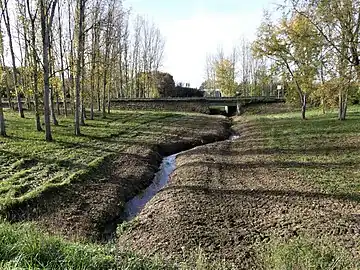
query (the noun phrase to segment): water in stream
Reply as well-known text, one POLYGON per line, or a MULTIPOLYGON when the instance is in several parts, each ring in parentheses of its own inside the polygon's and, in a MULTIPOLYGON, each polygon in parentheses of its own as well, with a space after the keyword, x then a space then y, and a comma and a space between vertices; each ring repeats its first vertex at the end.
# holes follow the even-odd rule
MULTIPOLYGON (((158 172, 156 173, 153 181, 151 185, 147 188, 140 194, 136 196, 126 203, 123 214, 123 220, 129 221, 136 217, 144 207, 149 200, 153 197, 167 184, 170 176, 176 168, 176 157, 179 153, 166 157, 163 159, 158 172)), ((235 135, 230 136, 229 140, 233 141, 239 138, 239 135, 233 134, 235 135)))
POLYGON ((154 179, 151 185, 147 188, 140 194, 136 196, 126 203, 123 215, 125 220, 128 221, 132 219, 137 216, 144 207, 146 203, 160 191, 167 183, 171 174, 176 168, 176 157, 179 153, 164 158, 160 166, 159 171, 155 175, 154 179))

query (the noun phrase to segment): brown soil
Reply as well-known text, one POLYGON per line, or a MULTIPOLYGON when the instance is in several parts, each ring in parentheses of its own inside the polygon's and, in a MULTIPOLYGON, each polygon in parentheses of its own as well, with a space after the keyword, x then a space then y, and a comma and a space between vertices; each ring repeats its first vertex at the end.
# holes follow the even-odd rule
POLYGON ((28 220, 34 221, 51 233, 60 234, 72 239, 89 239, 98 240, 102 238, 106 224, 118 218, 126 201, 133 197, 150 184, 161 160, 163 155, 171 154, 207 143, 226 139, 229 135, 229 122, 224 117, 210 117, 206 120, 198 117, 193 119, 189 116, 184 123, 180 121, 171 126, 161 128, 168 130, 162 135, 154 138, 152 142, 139 143, 134 141, 133 145, 129 144, 122 153, 112 157, 96 172, 85 179, 64 187, 47 190, 38 197, 15 206, 8 213, 9 220, 14 222, 28 220))
POLYGON ((316 236, 326 236, 352 251, 359 254, 357 243, 360 239, 360 204, 351 198, 327 194, 312 185, 304 184, 300 176, 288 169, 286 165, 275 162, 273 157, 282 153, 259 151, 251 151, 261 148, 263 138, 260 131, 253 124, 240 121, 234 127, 242 134, 238 140, 231 142, 227 141, 212 144, 188 151, 177 158, 177 167, 168 186, 155 196, 131 225, 119 238, 118 248, 134 250, 146 255, 159 254, 166 258, 183 260, 184 252, 196 252, 199 246, 209 258, 224 259, 233 264, 235 269, 256 269, 260 267, 256 251, 263 244, 274 238, 286 239, 300 235, 316 236))

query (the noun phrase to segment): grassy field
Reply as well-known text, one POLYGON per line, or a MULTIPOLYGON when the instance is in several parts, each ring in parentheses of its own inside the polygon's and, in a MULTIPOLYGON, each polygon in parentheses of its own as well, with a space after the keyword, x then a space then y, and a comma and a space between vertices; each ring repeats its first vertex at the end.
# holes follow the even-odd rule
MULTIPOLYGON (((50 143, 44 142, 44 132, 35 132, 33 114, 27 111, 25 120, 20 118, 15 112, 5 111, 8 138, 0 138, 0 207, 4 215, 13 205, 39 196, 45 191, 53 187, 64 189, 73 185, 89 179, 98 185, 107 181, 103 165, 115 161, 120 155, 124 160, 138 158, 139 167, 124 168, 124 175, 136 175, 132 170, 143 170, 148 165, 141 160, 150 149, 172 152, 171 143, 178 145, 174 149, 215 139, 227 130, 221 126, 218 118, 204 115, 170 112, 123 112, 115 111, 104 120, 97 114, 95 120, 87 121, 87 125, 81 128, 83 136, 77 137, 73 135, 73 119, 60 116, 58 120, 61 125, 52 127, 54 141, 50 143)), ((0 223, 0 269, 168 269, 162 261, 142 258, 133 254, 123 253, 114 253, 114 245, 105 246, 93 244, 68 242, 59 236, 54 237, 31 223, 10 224, 4 221, 0 223)), ((81 210, 84 198, 75 199, 81 210)), ((65 220, 59 219, 60 223, 70 220, 69 216, 64 216, 65 220)), ((79 211, 76 207, 73 214, 75 217, 79 215, 79 211)), ((98 203, 98 199, 94 196, 94 204, 98 203)), ((90 210, 97 212, 96 208, 90 210)), ((122 164, 117 164, 121 169, 122 164)))
POLYGON ((8 138, 0 138, 0 209, 17 201, 27 200, 50 186, 63 185, 95 171, 103 164, 105 159, 111 159, 131 146, 139 145, 152 147, 158 143, 175 140, 179 137, 189 136, 190 140, 192 134, 205 132, 202 128, 207 123, 206 116, 196 115, 190 115, 185 113, 147 112, 114 112, 104 120, 99 116, 93 121, 87 121, 87 125, 81 128, 83 136, 77 137, 73 135, 73 118, 59 117, 60 126, 53 126, 53 132, 54 142, 48 143, 44 141, 44 132, 35 132, 33 114, 27 113, 25 119, 21 119, 13 112, 5 111, 8 138))
MULTIPOLYGON (((359 254, 360 247, 359 243, 360 239, 359 231, 353 226, 358 222, 358 212, 349 212, 347 208, 342 209, 341 202, 347 202, 352 205, 359 205, 360 201, 360 115, 360 107, 354 106, 349 109, 347 120, 342 122, 337 120, 337 111, 331 111, 324 115, 320 110, 312 110, 308 112, 306 121, 299 119, 299 113, 289 113, 247 115, 246 120, 254 123, 261 132, 261 150, 253 149, 254 153, 261 155, 270 155, 273 166, 289 173, 302 186, 303 194, 298 196, 309 196, 309 209, 314 207, 311 197, 334 199, 336 212, 331 210, 328 214, 333 215, 333 227, 328 232, 324 231, 312 234, 304 234, 291 239, 274 239, 264 247, 262 256, 267 269, 360 269, 359 254), (339 227, 336 211, 342 213, 339 227), (345 240, 339 241, 335 237, 343 238, 345 240)), ((264 164, 268 161, 264 159, 264 164)))
POLYGON ((154 198, 138 217, 137 223, 119 237, 119 245, 151 256, 154 249, 165 257, 171 257, 175 260, 184 257, 183 253, 190 254, 196 251, 200 245, 203 250, 203 256, 213 261, 224 260, 231 265, 229 269, 314 269, 359 269, 360 235, 359 213, 360 167, 358 161, 360 157, 360 107, 350 107, 347 121, 339 122, 335 111, 324 115, 320 111, 312 110, 308 112, 308 120, 300 120, 300 112, 272 113, 274 110, 257 111, 256 115, 250 114, 233 118, 233 129, 239 133, 239 139, 231 142, 221 142, 194 149, 177 156, 177 167, 168 186, 154 198))
MULTIPOLYGON (((350 107, 347 121, 339 122, 335 111, 323 115, 319 110, 308 111, 308 120, 302 121, 298 112, 270 113, 257 110, 235 119, 233 128, 242 135, 238 141, 201 148, 180 159, 177 174, 171 181, 179 181, 179 187, 174 191, 177 197, 172 197, 171 189, 160 193, 171 201, 160 202, 160 197, 148 212, 154 217, 158 208, 160 213, 181 217, 180 223, 170 224, 163 216, 158 225, 158 219, 148 217, 147 210, 140 223, 146 230, 132 232, 138 240, 143 232, 143 239, 151 239, 146 233, 163 235, 167 253, 175 241, 180 244, 183 235, 190 233, 205 233, 204 241, 228 241, 220 250, 236 250, 238 245, 229 246, 237 229, 248 229, 249 234, 238 244, 241 250, 256 247, 264 269, 359 269, 358 256, 360 237, 358 213, 360 198, 360 107, 350 107), (194 182, 200 186, 206 175, 206 192, 188 189, 194 182), (185 190, 197 204, 181 197, 181 185, 187 186, 185 190), (281 230, 293 232, 296 226, 296 235, 282 237, 281 230), (269 242, 259 242, 258 235, 269 237, 269 242), (247 210, 248 206, 251 217, 242 216, 247 210), (190 208, 200 206, 201 211, 190 208), (187 178, 184 172, 188 172, 191 177, 187 178), (186 209, 182 216, 177 214, 186 209)), ((6 207, 17 201, 27 199, 54 185, 66 185, 90 174, 94 176, 103 163, 135 145, 150 146, 203 133, 209 124, 207 116, 159 112, 115 112, 106 119, 87 121, 88 125, 82 128, 84 136, 74 137, 72 119, 60 118, 60 127, 54 127, 54 143, 47 143, 43 141, 44 134, 35 132, 32 116, 28 114, 26 119, 19 119, 14 113, 6 112, 8 138, 0 138, 0 206, 6 207)), ((31 223, 12 224, 0 222, 0 269, 237 269, 230 266, 233 261, 207 260, 206 249, 194 251, 174 265, 167 265, 157 257, 141 257, 136 249, 130 252, 118 252, 114 244, 102 245, 67 241, 40 231, 31 223)), ((139 246, 156 246, 150 243, 140 242, 139 246)), ((124 236, 130 231, 124 229, 124 236)))
POLYGON ((342 195, 360 200, 360 167, 359 163, 360 155, 360 107, 350 107, 347 120, 342 122, 337 120, 337 112, 333 111, 325 115, 316 110, 310 111, 307 115, 308 120, 304 121, 300 119, 298 113, 290 113, 270 115, 254 116, 248 116, 248 120, 254 120, 265 138, 263 151, 275 152, 277 154, 272 156, 273 161, 283 165, 283 169, 293 171, 302 178, 305 184, 316 187, 323 192, 335 195, 342 195))
POLYGON ((163 125, 167 118, 174 120, 182 115, 154 113, 143 114, 127 113, 113 113, 106 119, 89 121, 87 126, 82 127, 83 136, 77 137, 73 135, 73 120, 60 117, 60 125, 53 128, 54 143, 48 143, 44 142, 44 133, 35 131, 31 115, 27 114, 27 118, 22 119, 13 113, 7 112, 5 116, 7 120, 7 131, 9 138, 0 138, 0 205, 10 203, 14 200, 26 198, 33 195, 47 186, 67 183, 81 174, 85 174, 101 163, 107 157, 124 149, 132 139, 147 128, 153 131, 158 127, 155 123, 163 125), (121 141, 111 139, 121 136, 121 141))

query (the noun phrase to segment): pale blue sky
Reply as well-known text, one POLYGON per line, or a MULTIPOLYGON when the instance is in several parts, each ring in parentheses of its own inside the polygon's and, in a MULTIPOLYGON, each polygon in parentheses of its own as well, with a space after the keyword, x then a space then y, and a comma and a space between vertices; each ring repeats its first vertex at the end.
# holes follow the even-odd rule
POLYGON ((264 9, 274 9, 273 3, 279 0, 125 0, 124 5, 133 9, 133 13, 144 15, 153 20, 159 27, 166 40, 165 55, 164 63, 162 70, 171 73, 174 77, 175 81, 190 82, 192 87, 198 87, 205 78, 205 62, 207 53, 215 52, 219 46, 223 46, 225 50, 228 50, 243 37, 253 41, 256 31, 261 21, 264 9))

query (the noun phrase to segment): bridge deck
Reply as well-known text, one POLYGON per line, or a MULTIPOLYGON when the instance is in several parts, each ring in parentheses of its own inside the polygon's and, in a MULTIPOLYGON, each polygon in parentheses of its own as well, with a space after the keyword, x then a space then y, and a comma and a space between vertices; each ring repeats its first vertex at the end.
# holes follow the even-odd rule
POLYGON ((188 97, 182 98, 178 97, 166 98, 127 98, 113 99, 110 101, 115 102, 180 102, 178 101, 185 102, 187 101, 192 102, 205 102, 211 105, 216 104, 220 104, 225 106, 228 104, 235 104, 239 101, 242 102, 252 101, 267 102, 284 101, 285 99, 284 97, 272 96, 242 96, 238 97, 205 97, 201 98, 197 97, 188 97))

